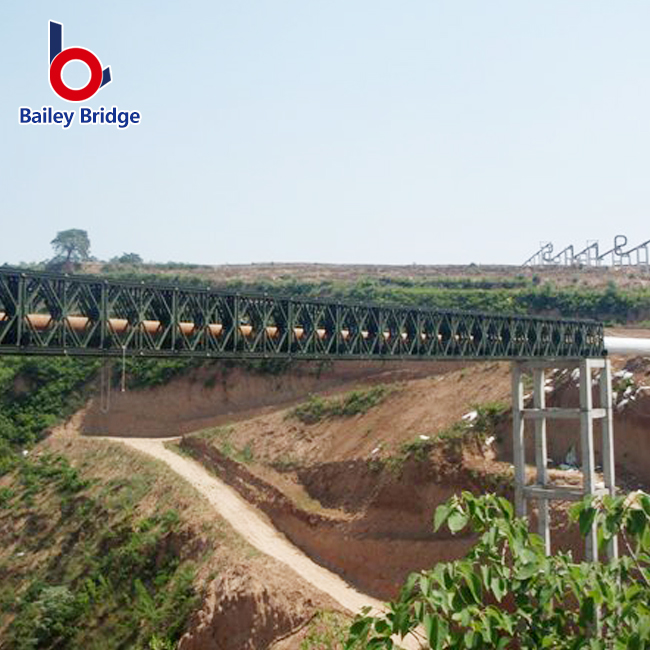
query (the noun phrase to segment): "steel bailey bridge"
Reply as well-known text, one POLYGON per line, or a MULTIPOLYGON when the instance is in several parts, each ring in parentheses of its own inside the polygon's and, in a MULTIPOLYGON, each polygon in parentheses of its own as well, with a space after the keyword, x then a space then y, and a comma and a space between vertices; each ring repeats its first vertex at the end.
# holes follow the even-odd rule
MULTIPOLYGON (((615 494, 611 373, 602 324, 593 321, 484 314, 460 311, 356 304, 289 297, 277 297, 141 282, 130 282, 0 267, 0 354, 36 355, 177 357, 414 360, 451 359, 483 360, 496 359, 512 361, 514 483, 516 512, 525 516, 529 500, 537 503, 538 529, 550 553, 550 500, 579 500, 586 495, 615 494), (549 480, 546 434, 547 420, 570 419, 579 423, 583 488, 553 485, 549 480), (545 395, 546 371, 560 367, 580 370, 580 408, 548 408, 545 395), (594 436, 594 422, 600 422, 604 485, 596 483, 594 436), (536 472, 531 484, 526 471, 525 437, 533 432, 536 472), (533 384, 532 404, 524 398, 524 375, 529 375, 533 384), (600 404, 595 408, 591 387, 597 382, 600 404)), ((596 530, 591 529, 586 542, 586 559, 598 559, 596 530)), ((618 555, 615 539, 607 550, 610 558, 618 555)), ((635 351, 634 340, 626 346, 635 351)))
POLYGON ((605 353, 603 326, 599 323, 581 320, 495 315, 449 310, 355 304, 294 297, 280 297, 151 283, 121 281, 96 277, 59 274, 0 267, 0 354, 26 354, 165 357, 174 356, 204 357, 386 359, 573 359, 602 357, 605 353))

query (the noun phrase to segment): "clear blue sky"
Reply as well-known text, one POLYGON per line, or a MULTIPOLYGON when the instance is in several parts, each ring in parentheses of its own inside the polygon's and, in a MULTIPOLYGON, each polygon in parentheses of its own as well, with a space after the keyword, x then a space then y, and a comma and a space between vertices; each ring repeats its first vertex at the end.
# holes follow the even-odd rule
MULTIPOLYGON (((292 1, 76 2, 35 0, 31 2, 3 2, 0 11, 0 191, 0 262, 39 261, 51 255, 50 241, 59 230, 75 227, 89 231, 94 255, 104 259, 123 252, 137 252, 147 260, 210 263, 289 261, 394 263, 521 263, 545 239, 561 245, 598 238, 604 246, 620 231, 636 243, 650 238, 650 5, 646 0, 520 1, 292 1), (112 126, 19 126, 18 106, 71 110, 48 86, 47 27, 49 18, 64 23, 64 46, 86 46, 112 68, 114 81, 83 105, 141 111, 143 122, 120 133, 112 126)), ((88 77, 83 63, 71 63, 63 74, 69 85, 82 85, 88 77)))

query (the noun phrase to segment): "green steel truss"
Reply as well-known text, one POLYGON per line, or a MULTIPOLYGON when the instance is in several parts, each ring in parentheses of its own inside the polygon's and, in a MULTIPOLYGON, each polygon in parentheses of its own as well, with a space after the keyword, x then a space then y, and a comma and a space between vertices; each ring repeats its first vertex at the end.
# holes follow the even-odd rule
POLYGON ((286 297, 260 296, 193 288, 107 280, 96 277, 70 276, 0 267, 0 354, 97 355, 101 356, 136 355, 152 357, 175 356, 210 357, 271 357, 365 359, 431 359, 464 358, 475 359, 584 358, 604 355, 603 324, 588 321, 496 315, 444 310, 350 304, 286 297))

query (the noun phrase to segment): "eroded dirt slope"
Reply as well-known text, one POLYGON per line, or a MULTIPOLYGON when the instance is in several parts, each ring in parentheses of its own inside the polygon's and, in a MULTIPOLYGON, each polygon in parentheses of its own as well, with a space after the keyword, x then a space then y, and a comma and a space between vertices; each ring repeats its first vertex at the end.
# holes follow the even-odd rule
MULTIPOLYGON (((409 572, 464 555, 472 538, 432 532, 432 516, 437 506, 453 494, 465 489, 476 491, 495 490, 510 495, 512 472, 510 462, 511 425, 507 409, 478 437, 465 424, 482 409, 510 405, 510 377, 508 364, 484 363, 434 376, 390 384, 379 402, 357 415, 327 414, 317 417, 324 407, 318 399, 306 404, 306 422, 293 407, 184 437, 183 445, 270 517, 275 526, 312 557, 368 592, 383 598, 393 597, 409 572)), ((627 487, 647 487, 650 464, 649 456, 633 452, 650 444, 644 420, 650 412, 650 392, 646 393, 644 381, 650 383, 650 365, 644 360, 615 360, 615 384, 619 392, 615 413, 616 459, 622 482, 627 487), (629 383, 634 382, 634 399, 623 398, 629 383)), ((551 472, 552 479, 567 485, 579 485, 579 472, 561 469, 571 444, 579 438, 575 425, 549 424, 549 451, 555 467, 551 472)), ((577 406, 576 378, 559 372, 549 379, 548 398, 550 405, 577 406)), ((567 528, 566 504, 558 504, 553 524, 554 548, 572 548, 580 557, 581 547, 577 534, 567 528)), ((533 460, 531 435, 528 459, 533 460)))
POLYGON ((363 362, 317 362, 295 361, 287 371, 279 373, 257 372, 216 361, 172 380, 168 384, 150 389, 120 391, 116 388, 110 392, 110 408, 103 408, 99 396, 92 400, 76 422, 82 433, 92 435, 150 437, 167 437, 221 424, 250 418, 261 413, 267 413, 305 398, 311 393, 344 390, 358 383, 389 383, 444 373, 464 365, 457 362, 363 362))
POLYGON ((44 647, 103 649, 147 646, 183 636, 178 647, 184 650, 262 650, 308 623, 318 612, 340 610, 340 606, 282 563, 258 552, 216 513, 209 501, 161 463, 125 446, 101 440, 89 440, 58 433, 31 451, 25 466, 1 478, 0 532, 3 542, 0 552, 0 647, 4 650, 29 647, 27 636, 36 634, 44 647), (61 604, 51 620, 40 613, 55 593, 61 604), (70 467, 50 459, 64 456, 70 467), (188 575, 198 600, 190 595, 188 575), (63 629, 53 626, 64 621, 63 629))

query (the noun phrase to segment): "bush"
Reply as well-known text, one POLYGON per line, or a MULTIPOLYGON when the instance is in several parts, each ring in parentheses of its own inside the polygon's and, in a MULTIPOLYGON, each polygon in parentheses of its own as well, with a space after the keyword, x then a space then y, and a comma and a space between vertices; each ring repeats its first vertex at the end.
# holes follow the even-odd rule
POLYGON ((313 424, 330 417, 349 417, 366 412, 383 401, 390 391, 386 386, 377 386, 366 390, 355 390, 341 397, 328 399, 317 396, 311 396, 307 402, 296 407, 289 412, 288 417, 294 417, 306 424, 313 424))
POLYGON ((432 569, 410 575, 397 601, 390 603, 388 614, 375 617, 367 613, 358 617, 350 629, 346 648, 396 648, 392 637, 416 636, 427 648, 444 649, 479 648, 535 650, 539 648, 570 649, 587 648, 600 649, 649 648, 650 642, 650 496, 640 493, 618 498, 605 497, 599 502, 586 499, 574 507, 572 514, 584 536, 594 523, 598 525, 601 550, 618 533, 626 543, 626 555, 608 564, 574 562, 569 552, 546 557, 541 538, 529 531, 528 521, 514 517, 512 505, 505 499, 491 495, 475 496, 466 492, 437 508, 434 524, 436 530, 445 524, 453 535, 469 528, 479 539, 465 559, 438 565, 432 569))
POLYGON ((83 613, 83 606, 67 586, 46 586, 39 590, 33 601, 25 603, 21 616, 13 624, 13 639, 16 647, 26 650, 51 647, 60 647, 73 637, 77 629, 76 624, 83 613))
MULTIPOLYGON (((83 404, 87 384, 99 368, 99 362, 95 360, 78 360, 65 358, 10 357, 12 358, 0 358, 0 439, 9 443, 13 447, 28 447, 41 439, 45 431, 70 415, 83 404)), ((0 473, 2 470, 4 451, 0 445, 0 473)))

